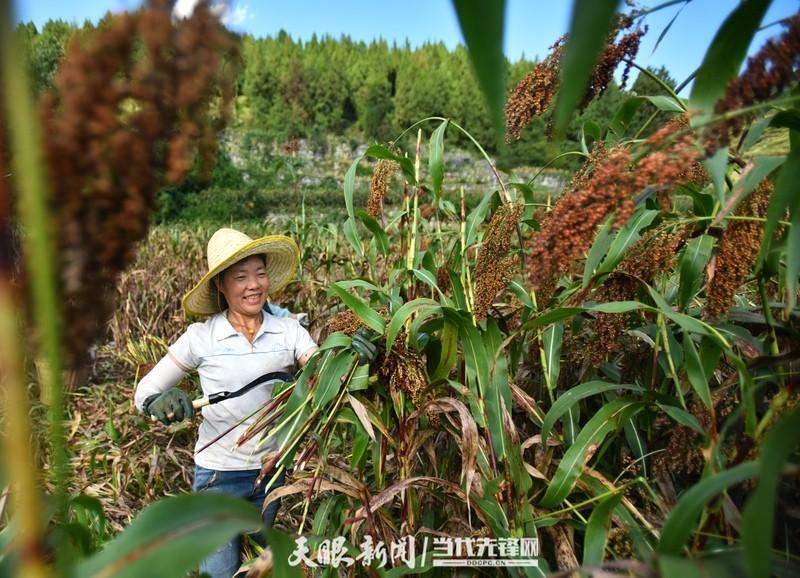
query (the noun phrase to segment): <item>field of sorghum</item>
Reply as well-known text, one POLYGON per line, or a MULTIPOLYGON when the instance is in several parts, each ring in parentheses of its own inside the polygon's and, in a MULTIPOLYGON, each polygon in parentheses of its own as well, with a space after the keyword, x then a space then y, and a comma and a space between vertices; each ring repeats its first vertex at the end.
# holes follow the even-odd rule
MULTIPOLYGON (((252 235, 287 232, 303 249, 297 280, 273 300, 308 316, 322 351, 263 409, 251 436, 276 436, 281 449, 268 457, 264 470, 289 473, 271 559, 285 575, 301 575, 284 563, 295 533, 306 537, 312 550, 340 535, 351 553, 368 538, 389 544, 404 536, 537 537, 541 545, 540 566, 508 570, 513 575, 569 574, 579 566, 596 575, 686 576, 795 575, 798 569, 797 450, 800 427, 797 386, 800 207, 796 190, 800 169, 797 124, 800 17, 790 18, 737 76, 719 70, 736 70, 763 11, 758 2, 744 2, 727 19, 701 65, 689 100, 673 95, 649 100, 673 117, 648 138, 628 122, 646 97, 633 97, 605 127, 585 127, 577 152, 584 164, 552 199, 535 190, 537 174, 521 182, 495 171, 490 157, 481 160, 497 180, 472 202, 450 176, 444 153, 449 133, 465 130, 450 119, 425 119, 390 144, 366 147, 342 176, 344 203, 342 218, 326 218, 298 204, 299 212, 236 224, 252 235), (349 337, 362 326, 370 329, 383 348, 374 365, 357 365, 349 337)), ((218 116, 204 114, 218 81, 218 52, 233 49, 204 12, 177 26, 153 7, 121 20, 97 41, 110 54, 105 77, 88 75, 88 52, 62 70, 56 93, 43 101, 39 121, 47 128, 43 160, 57 189, 55 240, 46 235, 40 183, 16 178, 14 195, 18 226, 2 232, 7 247, 19 236, 24 262, 3 262, 0 291, 4 343, 20 344, 3 352, 7 374, 5 478, 15 483, 14 527, 1 518, 0 576, 16 568, 31 577, 74 566, 78 576, 116 575, 159 563, 179 575, 208 551, 185 542, 203 536, 205 546, 252 525, 252 512, 200 495, 158 499, 188 489, 192 425, 153 426, 133 412, 130 397, 135 380, 186 324, 178 299, 201 274, 208 224, 147 226, 159 187, 189 173, 195 144, 208 157, 218 116), (37 351, 17 333, 22 322, 38 330, 39 383, 28 388, 22 353, 37 351), (60 360, 74 372, 89 368, 88 383, 63 395, 60 360), (52 522, 43 526, 36 467, 52 500, 52 522), (186 78, 168 74, 183 57, 207 73, 186 78), (133 64, 125 58, 138 32, 150 57, 133 64), (106 102, 95 102, 96 86, 120 75, 106 102), (85 166, 71 166, 71 146, 88 152, 85 166), (180 566, 169 558, 170 547, 193 552, 180 566), (46 398, 28 417, 28 390, 46 398), (134 540, 143 527, 152 533, 144 549, 134 540), (41 443, 32 461, 25 442, 32 436, 41 443)), ((505 108, 507 135, 512 139, 534 115, 546 115, 555 139, 565 129, 565 115, 603 92, 618 65, 634 60, 643 29, 638 15, 616 17, 609 2, 606 27, 589 39, 578 16, 573 32, 514 89, 505 108), (588 49, 599 56, 584 67, 571 54, 588 49)), ((12 99, 0 160, 15 169, 37 161, 16 123, 34 112, 12 99)), ((471 33, 478 13, 456 3, 470 50, 487 49, 471 33)), ((492 86, 492 66, 475 59, 484 88, 492 86)), ((251 574, 272 562, 263 554, 251 574)), ((374 575, 391 574, 374 562, 374 575)), ((430 559, 417 561, 431 575, 430 559)))

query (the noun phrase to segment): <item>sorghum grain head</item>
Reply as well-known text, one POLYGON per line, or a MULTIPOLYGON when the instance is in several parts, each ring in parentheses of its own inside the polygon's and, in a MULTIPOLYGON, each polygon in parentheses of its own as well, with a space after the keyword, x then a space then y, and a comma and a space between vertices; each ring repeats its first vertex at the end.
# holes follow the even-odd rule
MULTIPOLYGON (((753 56, 749 58, 743 74, 728 83, 724 97, 717 102, 714 109, 715 116, 769 100, 780 94, 800 78, 800 15, 796 15, 783 23, 785 30, 779 38, 770 40, 753 56)), ((751 118, 752 114, 741 114, 716 124, 708 131, 705 142, 706 152, 710 157, 718 148, 729 145, 731 135, 738 133, 751 118)))
POLYGON ((203 2, 197 6, 191 18, 172 22, 169 2, 158 0, 137 12, 113 16, 105 26, 72 40, 55 79, 53 90, 41 97, 40 112, 44 138, 43 149, 50 186, 61 273, 61 287, 68 365, 79 366, 87 349, 109 317, 119 273, 132 261, 137 242, 145 236, 160 184, 180 180, 191 168, 195 155, 206 161, 213 156, 216 133, 225 123, 235 67, 222 67, 223 60, 233 61, 237 44, 203 2))
POLYGON ((381 159, 376 163, 371 182, 370 191, 370 195, 368 199, 367 213, 374 218, 379 218, 383 216, 383 200, 391 183, 391 179, 398 167, 396 161, 381 159))
MULTIPOLYGON (((759 221, 737 220, 729 220, 728 225, 722 236, 717 254, 713 277, 708 281, 707 296, 707 307, 709 315, 716 318, 727 313, 734 301, 734 295, 745 281, 757 257, 763 236, 763 223, 759 221)), ((763 218, 766 214, 773 187, 769 181, 765 179, 735 210, 735 216, 763 218)))
POLYGON ((475 295, 474 312, 477 319, 481 319, 485 317, 495 298, 507 285, 513 275, 517 258, 508 254, 511 246, 511 239, 521 216, 524 205, 520 203, 515 205, 500 205, 493 215, 483 239, 474 270, 475 288, 475 295))

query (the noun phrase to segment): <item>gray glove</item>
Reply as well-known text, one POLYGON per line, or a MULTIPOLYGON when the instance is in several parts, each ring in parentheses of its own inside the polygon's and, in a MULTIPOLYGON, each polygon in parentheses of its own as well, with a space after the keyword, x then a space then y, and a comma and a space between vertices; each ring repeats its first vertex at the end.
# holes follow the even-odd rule
POLYGON ((352 335, 352 348, 357 354, 359 358, 359 364, 370 364, 374 362, 378 354, 378 348, 376 344, 372 342, 372 339, 379 337, 376 333, 365 327, 361 327, 352 335))
POLYGON ((188 396, 183 390, 176 388, 172 388, 160 394, 155 394, 147 398, 143 405, 143 410, 146 415, 153 416, 165 425, 185 419, 190 418, 194 415, 194 411, 191 401, 188 396))

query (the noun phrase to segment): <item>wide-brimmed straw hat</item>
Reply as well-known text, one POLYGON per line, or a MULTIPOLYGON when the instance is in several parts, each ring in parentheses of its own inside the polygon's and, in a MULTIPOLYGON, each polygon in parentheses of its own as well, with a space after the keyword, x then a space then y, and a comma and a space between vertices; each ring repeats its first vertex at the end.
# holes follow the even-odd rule
POLYGON ((221 228, 214 233, 208 243, 207 250, 208 271, 203 277, 182 299, 182 305, 187 314, 210 315, 220 311, 220 303, 210 286, 211 281, 216 275, 237 262, 253 255, 262 254, 266 256, 266 270, 269 281, 269 289, 271 293, 277 292, 292 280, 298 265, 300 252, 298 246, 291 238, 281 235, 270 235, 255 240, 240 231, 228 228, 221 228))

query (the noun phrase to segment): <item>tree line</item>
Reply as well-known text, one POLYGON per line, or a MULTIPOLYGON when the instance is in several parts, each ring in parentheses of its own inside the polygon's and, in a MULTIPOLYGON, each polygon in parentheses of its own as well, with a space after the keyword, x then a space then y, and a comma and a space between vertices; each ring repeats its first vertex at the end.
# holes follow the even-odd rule
MULTIPOLYGON (((274 37, 257 38, 248 34, 242 35, 234 126, 261 131, 265 138, 281 143, 300 137, 322 143, 328 134, 385 142, 418 120, 431 116, 447 117, 461 125, 491 152, 496 154, 501 165, 542 164, 565 148, 574 147, 582 126, 589 122, 601 127, 607 126, 623 100, 632 93, 643 95, 663 94, 663 88, 642 73, 627 91, 613 83, 602 97, 594 101, 573 122, 570 137, 558 147, 547 140, 545 121, 537 118, 514 145, 498 151, 488 114, 465 48, 460 45, 451 51, 442 43, 427 43, 416 47, 378 40, 367 43, 344 36, 337 38, 314 35, 307 41, 293 39, 288 33, 282 31, 274 37)), ((96 24, 87 21, 81 26, 58 20, 48 21, 39 31, 33 23, 18 24, 17 31, 26 47, 32 88, 37 93, 49 88, 70 39, 84 32, 104 25, 108 15, 96 24)), ((524 57, 513 62, 505 60, 508 92, 536 63, 524 57)), ((651 71, 674 88, 675 82, 664 68, 651 71)), ((640 107, 636 114, 644 120, 656 111, 651 105, 640 107)), ((452 135, 458 141, 466 146, 468 137, 452 135)), ((649 124, 653 131, 660 123, 649 124)))

